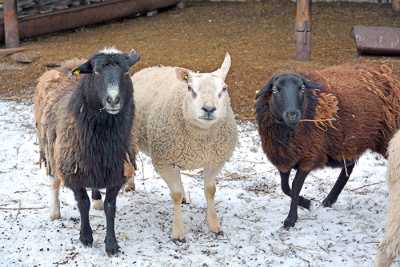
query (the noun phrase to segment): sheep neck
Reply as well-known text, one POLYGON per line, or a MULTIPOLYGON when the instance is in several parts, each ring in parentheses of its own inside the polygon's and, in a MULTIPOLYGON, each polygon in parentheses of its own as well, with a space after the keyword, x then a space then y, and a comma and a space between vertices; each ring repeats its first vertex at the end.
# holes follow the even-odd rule
MULTIPOLYGON (((131 137, 130 137, 133 121, 134 108, 132 99, 132 95, 125 101, 132 104, 125 104, 119 114, 115 115, 108 114, 107 112, 90 108, 83 94, 82 88, 78 88, 71 97, 70 102, 70 108, 75 118, 77 130, 77 134, 80 152, 78 166, 77 174, 83 178, 79 180, 86 182, 82 186, 94 188, 101 188, 122 185, 123 181, 123 163, 129 150, 131 137)), ((80 86, 88 86, 83 81, 80 86)))

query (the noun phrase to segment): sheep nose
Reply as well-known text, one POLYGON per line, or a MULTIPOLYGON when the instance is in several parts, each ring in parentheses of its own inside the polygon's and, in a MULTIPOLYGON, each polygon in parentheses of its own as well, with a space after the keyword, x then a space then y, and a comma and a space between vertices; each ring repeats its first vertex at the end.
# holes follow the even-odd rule
POLYGON ((216 107, 210 106, 203 106, 202 109, 203 111, 209 114, 211 114, 216 111, 216 107))
POLYGON ((300 116, 300 112, 298 111, 287 111, 289 112, 285 112, 284 116, 288 119, 286 120, 293 122, 298 120, 300 116))
POLYGON ((108 96, 107 95, 106 102, 112 106, 119 104, 120 101, 120 97, 118 96, 114 97, 108 96))

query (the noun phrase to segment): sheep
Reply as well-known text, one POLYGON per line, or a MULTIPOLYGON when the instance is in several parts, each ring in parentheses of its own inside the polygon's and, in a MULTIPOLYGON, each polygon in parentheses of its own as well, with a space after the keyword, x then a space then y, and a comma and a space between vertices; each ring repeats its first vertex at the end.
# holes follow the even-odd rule
POLYGON ((343 168, 334 186, 323 202, 323 206, 329 207, 334 204, 349 178, 356 162, 363 153, 368 149, 385 156, 388 143, 395 131, 399 127, 400 111, 400 87, 390 67, 386 65, 375 66, 360 63, 360 64, 345 64, 307 73, 286 73, 276 74, 263 88, 256 96, 256 119, 263 150, 271 162, 280 172, 282 191, 292 198, 288 216, 284 222, 284 228, 294 227, 298 217, 297 212, 298 205, 308 209, 311 201, 299 195, 306 177, 312 170, 326 166, 343 168), (297 169, 291 190, 289 184, 289 176, 292 169, 297 169))
POLYGON ((217 234, 221 233, 220 224, 215 208, 214 197, 216 190, 215 178, 232 154, 237 142, 237 128, 232 109, 225 80, 231 65, 231 56, 227 53, 221 67, 212 73, 196 73, 190 70, 177 67, 158 66, 144 69, 134 74, 132 78, 135 85, 135 104, 137 111, 135 118, 135 135, 140 150, 151 157, 154 168, 165 181, 170 189, 174 210, 172 229, 172 240, 177 241, 184 241, 184 229, 181 212, 181 202, 186 203, 184 190, 181 179, 181 170, 204 169, 204 191, 207 204, 207 220, 210 231, 217 234))
POLYGON ((389 267, 393 261, 400 253, 400 209, 399 205, 400 201, 400 172, 399 168, 400 164, 400 131, 397 132, 389 143, 388 150, 388 164, 387 179, 389 191, 389 203, 387 221, 384 240, 379 244, 378 251, 375 260, 375 267, 389 267))
POLYGON ((92 188, 92 194, 96 194, 98 188, 106 188, 106 194, 104 207, 107 225, 107 230, 105 240, 105 249, 108 255, 116 254, 119 249, 114 230, 114 225, 116 206, 116 197, 122 185, 125 181, 124 172, 124 161, 134 162, 134 154, 132 150, 132 132, 134 112, 133 87, 128 71, 139 59, 139 54, 133 50, 129 53, 125 53, 113 48, 100 50, 84 62, 76 60, 65 62, 60 69, 47 71, 39 79, 34 96, 36 124, 41 154, 41 160, 46 162, 48 176, 52 176, 52 196, 50 214, 51 219, 60 219, 59 187, 63 184, 72 190, 78 205, 81 219, 80 241, 86 246, 92 246, 93 238, 89 220, 90 201, 85 188, 92 188), (69 72, 71 65, 78 62, 82 63, 72 71, 76 74, 83 74, 80 79, 71 78, 69 72))

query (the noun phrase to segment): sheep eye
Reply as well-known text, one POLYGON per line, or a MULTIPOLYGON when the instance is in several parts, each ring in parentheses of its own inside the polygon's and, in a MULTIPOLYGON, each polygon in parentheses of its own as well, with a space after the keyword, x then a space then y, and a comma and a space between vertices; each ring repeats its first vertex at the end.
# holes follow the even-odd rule
POLYGON ((273 86, 272 91, 275 95, 276 94, 280 92, 279 91, 277 87, 278 86, 273 86))
POLYGON ((225 85, 222 89, 222 90, 218 95, 219 99, 221 97, 223 93, 227 91, 228 87, 225 85))
POLYGON ((303 94, 305 90, 305 85, 303 84, 300 89, 300 93, 302 93, 303 94))
POLYGON ((193 99, 194 98, 198 95, 197 94, 189 84, 188 87, 188 92, 189 90, 192 94, 193 99))

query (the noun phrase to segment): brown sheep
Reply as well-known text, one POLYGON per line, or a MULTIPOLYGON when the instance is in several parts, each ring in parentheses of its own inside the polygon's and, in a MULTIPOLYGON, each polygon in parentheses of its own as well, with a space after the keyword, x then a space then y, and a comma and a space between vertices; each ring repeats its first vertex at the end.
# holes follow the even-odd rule
POLYGON ((35 116, 41 154, 41 160, 46 162, 48 174, 53 177, 51 212, 51 219, 60 218, 59 191, 60 184, 64 184, 72 190, 76 199, 81 217, 80 241, 87 246, 91 246, 93 242, 92 231, 89 221, 89 212, 90 202, 85 188, 92 188, 92 193, 98 193, 99 188, 107 188, 106 193, 104 210, 106 215, 107 227, 105 242, 107 254, 115 254, 119 249, 115 235, 114 226, 117 193, 125 181, 124 172, 124 162, 128 161, 134 163, 134 155, 132 147, 132 133, 134 113, 133 86, 129 74, 129 68, 139 60, 139 56, 135 51, 125 54, 115 49, 105 49, 95 54, 88 60, 84 62, 72 61, 67 62, 59 69, 46 72, 39 80, 35 95, 35 116), (78 80, 71 77, 70 72, 71 66, 77 63, 82 63, 72 72, 84 74, 78 80))
POLYGON ((353 65, 347 64, 301 74, 276 74, 257 95, 256 108, 256 116, 263 149, 269 159, 279 170, 281 178, 281 186, 284 193, 292 198, 289 215, 284 222, 286 228, 294 226, 297 219, 297 209, 298 205, 309 208, 311 202, 299 195, 305 179, 310 171, 326 166, 343 168, 333 188, 323 202, 324 206, 329 207, 337 200, 338 196, 346 184, 356 162, 367 149, 377 152, 385 156, 388 143, 399 125, 400 107, 400 86, 389 67, 385 65, 377 67, 364 64, 353 65), (293 167, 297 171, 290 190, 289 184, 289 175, 293 167))

